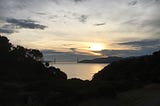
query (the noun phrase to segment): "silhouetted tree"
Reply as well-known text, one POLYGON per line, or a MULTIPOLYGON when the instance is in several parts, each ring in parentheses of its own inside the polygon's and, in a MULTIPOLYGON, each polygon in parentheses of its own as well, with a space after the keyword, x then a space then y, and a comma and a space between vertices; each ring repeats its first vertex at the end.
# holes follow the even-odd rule
POLYGON ((0 56, 8 54, 11 49, 11 45, 12 46, 10 42, 9 44, 9 40, 5 37, 0 35, 0 56))
POLYGON ((28 49, 18 45, 19 46, 13 46, 6 37, 0 36, 0 92, 1 90, 0 94, 0 105, 4 106, 17 105, 26 105, 26 101, 31 100, 31 104, 36 105, 46 104, 51 105, 55 105, 55 103, 51 104, 50 104, 53 99, 49 99, 53 97, 55 101, 60 101, 59 104, 63 103, 64 104, 67 99, 66 97, 63 97, 66 91, 61 91, 58 89, 64 89, 62 88, 64 84, 60 82, 65 82, 66 84, 67 79, 67 75, 59 69, 52 67, 46 66, 40 61, 36 61, 43 57, 42 53, 38 50, 34 49, 28 49), (60 91, 60 95, 55 94, 60 91))
POLYGON ((39 50, 34 49, 31 49, 27 50, 27 55, 28 55, 35 59, 39 61, 42 59, 43 55, 39 50))
POLYGON ((23 58, 21 57, 25 58, 26 57, 26 53, 27 49, 23 47, 18 45, 17 47, 13 47, 13 49, 10 53, 11 55, 17 58, 21 58, 19 57, 23 58))

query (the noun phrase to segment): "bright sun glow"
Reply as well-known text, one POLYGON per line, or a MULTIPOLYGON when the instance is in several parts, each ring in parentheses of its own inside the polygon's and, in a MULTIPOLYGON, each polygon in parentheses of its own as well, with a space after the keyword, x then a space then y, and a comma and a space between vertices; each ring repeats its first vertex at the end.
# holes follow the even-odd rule
POLYGON ((104 49, 103 45, 98 43, 93 43, 92 45, 91 43, 90 50, 95 51, 100 51, 104 49))

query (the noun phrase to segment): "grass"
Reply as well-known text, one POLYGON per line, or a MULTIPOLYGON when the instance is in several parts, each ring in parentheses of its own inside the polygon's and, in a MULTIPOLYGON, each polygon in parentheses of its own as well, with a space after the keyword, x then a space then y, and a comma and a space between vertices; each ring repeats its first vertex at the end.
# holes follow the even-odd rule
MULTIPOLYGON (((160 98, 160 84, 153 84, 149 85, 143 88, 129 91, 118 94, 118 96, 114 99, 100 98, 96 99, 96 98, 88 100, 85 101, 79 104, 78 106, 145 106, 145 104, 150 103, 151 104, 153 100, 153 99, 160 98)), ((153 106, 155 105, 150 105, 148 104, 148 106, 153 106)))

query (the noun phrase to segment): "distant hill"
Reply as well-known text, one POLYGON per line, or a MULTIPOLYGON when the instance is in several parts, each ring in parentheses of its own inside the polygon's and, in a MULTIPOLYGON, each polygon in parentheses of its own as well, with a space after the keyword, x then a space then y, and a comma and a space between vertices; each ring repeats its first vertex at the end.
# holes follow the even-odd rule
POLYGON ((97 58, 90 60, 84 60, 78 62, 80 63, 110 63, 124 59, 121 57, 107 57, 105 58, 97 58))

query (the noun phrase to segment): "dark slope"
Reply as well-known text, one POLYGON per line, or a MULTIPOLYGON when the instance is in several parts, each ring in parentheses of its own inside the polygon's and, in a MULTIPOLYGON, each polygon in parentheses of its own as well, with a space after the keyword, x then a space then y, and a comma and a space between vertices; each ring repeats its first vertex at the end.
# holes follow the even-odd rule
POLYGON ((138 57, 132 58, 130 58, 124 59, 120 61, 114 62, 110 64, 100 71, 94 75, 92 81, 98 82, 101 81, 110 81, 116 85, 118 89, 125 90, 127 89, 139 87, 149 83, 157 82, 158 84, 160 81, 160 51, 157 52, 155 52, 151 55, 138 57))

